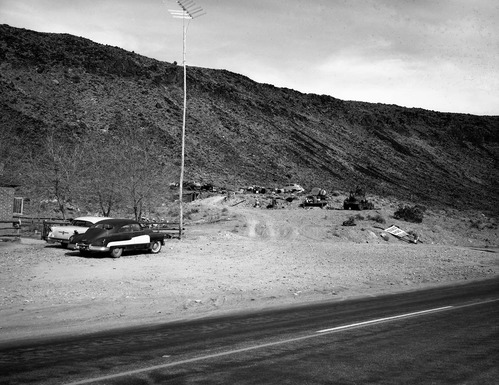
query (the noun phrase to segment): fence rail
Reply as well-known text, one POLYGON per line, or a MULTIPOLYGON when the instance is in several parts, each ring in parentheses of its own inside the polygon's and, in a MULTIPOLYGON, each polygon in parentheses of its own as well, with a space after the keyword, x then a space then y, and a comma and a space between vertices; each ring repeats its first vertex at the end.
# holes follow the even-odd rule
POLYGON ((11 238, 20 238, 21 234, 21 225, 19 221, 15 219, 10 219, 12 220, 0 220, 0 237, 11 238))

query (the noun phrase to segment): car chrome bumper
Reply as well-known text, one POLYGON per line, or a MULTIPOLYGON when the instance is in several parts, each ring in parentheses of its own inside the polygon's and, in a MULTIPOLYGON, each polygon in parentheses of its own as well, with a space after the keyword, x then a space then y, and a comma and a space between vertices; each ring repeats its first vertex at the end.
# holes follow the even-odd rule
POLYGON ((68 239, 64 239, 51 237, 49 236, 50 237, 46 237, 46 241, 50 243, 68 243, 68 239))
POLYGON ((101 246, 96 246, 84 244, 69 244, 68 247, 73 249, 76 250, 92 251, 99 252, 109 252, 110 248, 109 247, 101 246))

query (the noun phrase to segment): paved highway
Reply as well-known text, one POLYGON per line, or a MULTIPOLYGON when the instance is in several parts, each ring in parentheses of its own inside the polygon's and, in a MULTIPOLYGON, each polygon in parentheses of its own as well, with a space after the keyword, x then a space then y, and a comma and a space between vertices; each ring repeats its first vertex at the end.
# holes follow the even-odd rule
POLYGON ((499 278, 460 285, 347 301, 339 301, 217 318, 204 319, 131 329, 122 329, 69 338, 0 343, 0 383, 11 384, 37 383, 42 384, 365 384, 399 384, 403 383, 432 384, 496 384, 499 375, 499 278))

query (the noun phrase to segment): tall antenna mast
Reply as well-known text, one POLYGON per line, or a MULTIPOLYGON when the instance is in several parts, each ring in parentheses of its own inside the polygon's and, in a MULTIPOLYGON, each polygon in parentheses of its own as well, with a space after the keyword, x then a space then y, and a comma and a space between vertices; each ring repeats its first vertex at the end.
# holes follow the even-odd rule
POLYGON ((181 8, 181 10, 168 10, 174 18, 179 18, 183 19, 183 89, 184 93, 183 102, 183 116, 181 142, 181 165, 179 187, 179 239, 182 239, 183 225, 183 184, 184 174, 185 152, 185 133, 186 121, 187 99, 186 54, 186 40, 188 23, 186 24, 185 20, 191 21, 190 20, 201 16, 207 13, 200 7, 197 6, 193 0, 178 0, 177 3, 181 8))

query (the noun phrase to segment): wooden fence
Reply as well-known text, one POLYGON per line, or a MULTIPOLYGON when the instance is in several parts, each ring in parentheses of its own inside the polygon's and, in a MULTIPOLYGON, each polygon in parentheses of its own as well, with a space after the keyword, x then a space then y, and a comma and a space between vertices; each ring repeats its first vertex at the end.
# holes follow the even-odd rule
MULTIPOLYGON (((0 220, 0 237, 19 238, 22 236, 34 237, 40 237, 40 239, 45 240, 50 230, 51 226, 68 226, 71 224, 69 220, 64 220, 59 218, 37 217, 25 217, 17 216, 10 220, 0 220)), ((166 238, 174 238, 179 237, 180 233, 179 227, 179 223, 173 222, 152 222, 140 222, 146 227, 165 234, 166 238)), ((182 232, 186 229, 184 228, 182 232)))
POLYGON ((12 239, 20 238, 21 234, 21 226, 20 222, 16 219, 12 219, 10 220, 0 220, 0 237, 5 238, 14 238, 12 239))

